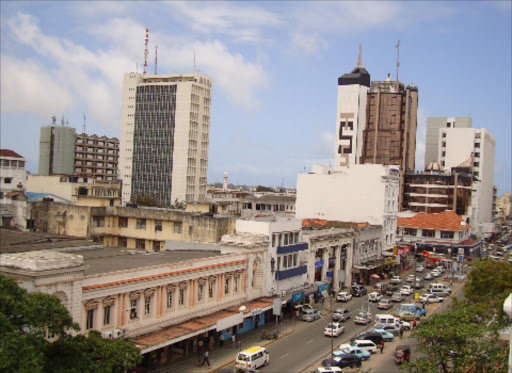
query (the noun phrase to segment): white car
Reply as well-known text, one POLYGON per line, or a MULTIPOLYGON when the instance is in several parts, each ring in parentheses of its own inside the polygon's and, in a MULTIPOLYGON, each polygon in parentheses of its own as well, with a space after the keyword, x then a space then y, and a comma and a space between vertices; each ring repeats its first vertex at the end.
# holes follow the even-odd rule
POLYGON ((351 300, 353 296, 348 292, 339 292, 336 297, 336 301, 347 302, 351 300))
POLYGON ((355 316, 354 320, 356 324, 362 324, 366 325, 370 323, 372 321, 372 317, 371 313, 362 311, 361 311, 355 316))
POLYGON ((340 367, 334 366, 330 366, 332 367, 320 367, 313 371, 308 373, 342 373, 342 369, 340 367))
POLYGON ((398 284, 402 283, 402 278, 399 276, 393 276, 390 281, 391 284, 398 284))
POLYGON ((440 272, 435 269, 431 271, 431 274, 435 277, 437 278, 438 277, 441 275, 441 272, 440 272))
POLYGON ((366 351, 372 354, 377 352, 377 347, 375 343, 369 340, 363 340, 351 339, 350 343, 341 344, 339 347, 340 350, 343 350, 347 348, 353 347, 361 349, 366 351))
POLYGON ((380 293, 375 291, 376 292, 371 292, 368 296, 370 302, 379 302, 383 297, 384 296, 380 293))
POLYGON ((430 294, 428 293, 423 295, 418 298, 420 302, 431 303, 440 303, 444 301, 445 300, 441 297, 434 295, 436 294, 430 294))
POLYGON ((426 269, 421 265, 418 265, 416 268, 416 272, 422 272, 426 269))
POLYGON ((434 270, 436 270, 441 273, 441 274, 446 272, 446 270, 443 266, 439 266, 434 270))
POLYGON ((333 337, 331 336, 337 337, 344 332, 344 326, 340 323, 331 323, 327 325, 324 330, 324 335, 326 336, 333 337))
POLYGON ((400 289, 400 293, 407 296, 412 294, 413 292, 413 288, 407 284, 400 289))
POLYGON ((414 274, 410 274, 412 275, 408 275, 406 279, 406 282, 410 282, 410 283, 414 282, 415 276, 414 274))

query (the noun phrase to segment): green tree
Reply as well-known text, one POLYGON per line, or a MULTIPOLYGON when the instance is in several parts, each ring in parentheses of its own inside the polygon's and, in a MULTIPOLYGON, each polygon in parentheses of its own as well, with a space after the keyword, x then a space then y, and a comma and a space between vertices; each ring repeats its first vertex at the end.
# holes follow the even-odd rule
POLYGON ((123 340, 107 340, 102 338, 98 332, 93 331, 86 337, 82 335, 71 336, 67 332, 74 331, 79 331, 79 327, 72 319, 67 310, 55 296, 42 293, 28 293, 17 285, 12 279, 0 275, 0 371, 8 373, 85 372, 122 372, 134 366, 142 360, 141 352, 132 344, 123 340), (53 342, 49 342, 46 338, 47 333, 55 335, 57 339, 53 342))
POLYGON ((425 321, 420 322, 411 335, 418 340, 416 350, 421 353, 419 358, 404 365, 403 368, 412 372, 425 373, 449 372, 453 373, 482 372, 507 372, 508 357, 506 347, 501 344, 496 337, 493 328, 476 316, 473 309, 459 302, 451 311, 432 315, 425 321))
POLYGON ((469 305, 473 305, 476 313, 484 319, 489 320, 493 319, 500 326, 510 325, 510 318, 504 313, 503 308, 504 301, 509 294, 512 293, 512 266, 508 263, 501 261, 488 260, 474 262, 472 270, 468 275, 468 281, 464 289, 464 294, 469 305))
POLYGON ((262 186, 260 185, 259 184, 256 188, 256 192, 274 192, 274 188, 262 186))

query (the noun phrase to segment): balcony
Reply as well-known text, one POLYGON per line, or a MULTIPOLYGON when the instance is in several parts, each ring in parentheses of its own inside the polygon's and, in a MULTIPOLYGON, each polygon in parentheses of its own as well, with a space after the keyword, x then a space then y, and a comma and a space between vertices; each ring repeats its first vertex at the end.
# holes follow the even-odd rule
POLYGON ((301 266, 285 270, 277 271, 275 277, 276 275, 276 280, 282 280, 293 277, 299 276, 307 273, 307 265, 302 265, 304 266, 301 266))
POLYGON ((296 244, 284 246, 278 246, 277 249, 277 254, 284 254, 301 251, 302 250, 307 250, 308 248, 308 244, 306 243, 298 243, 300 244, 296 244))

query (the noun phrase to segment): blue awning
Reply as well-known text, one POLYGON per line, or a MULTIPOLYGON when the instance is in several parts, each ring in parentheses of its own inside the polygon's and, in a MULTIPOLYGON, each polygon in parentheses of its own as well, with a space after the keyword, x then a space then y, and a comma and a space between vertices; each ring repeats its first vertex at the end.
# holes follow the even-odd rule
POLYGON ((277 254, 283 254, 301 251, 302 250, 307 250, 308 248, 308 244, 306 243, 300 243, 298 244, 291 245, 285 246, 278 246, 277 249, 277 254))
POLYGON ((305 274, 307 273, 307 266, 305 265, 303 266, 302 266, 285 270, 279 271, 276 272, 276 280, 282 280, 293 277, 305 274))

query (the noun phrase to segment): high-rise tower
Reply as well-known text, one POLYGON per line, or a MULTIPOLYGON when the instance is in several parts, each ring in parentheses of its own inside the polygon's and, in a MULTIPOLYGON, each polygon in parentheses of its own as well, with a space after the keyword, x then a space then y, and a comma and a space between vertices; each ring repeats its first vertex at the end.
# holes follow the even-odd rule
POLYGON ((205 201, 206 193, 210 122, 211 89, 212 83, 210 78, 200 73, 180 74, 145 75, 136 73, 126 73, 123 82, 119 168, 118 177, 123 180, 123 203, 136 201, 137 197, 147 197, 155 199, 160 206, 168 207, 177 200, 183 202, 205 201))

